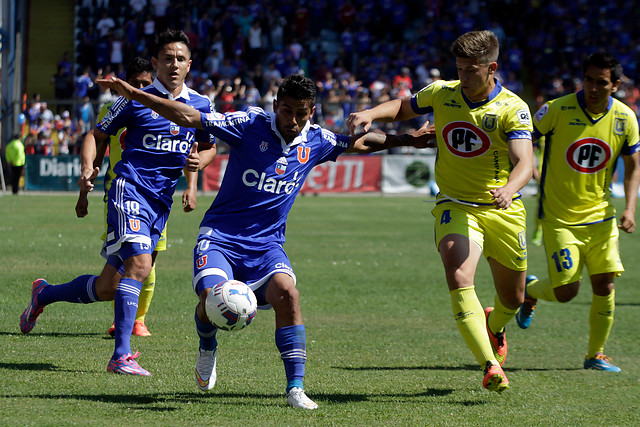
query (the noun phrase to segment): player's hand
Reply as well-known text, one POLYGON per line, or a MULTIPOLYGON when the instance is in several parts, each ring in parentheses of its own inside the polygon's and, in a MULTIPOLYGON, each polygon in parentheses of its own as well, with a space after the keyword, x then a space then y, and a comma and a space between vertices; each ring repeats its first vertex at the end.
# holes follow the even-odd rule
POLYGON ((100 84, 101 86, 106 87, 115 91, 121 96, 125 97, 127 99, 132 99, 135 88, 126 82, 112 75, 111 77, 103 79, 96 79, 96 83, 100 84))
POLYGON ((190 212, 196 209, 197 197, 195 189, 188 189, 183 192, 182 197, 182 204, 184 212, 190 212))
POLYGON ((189 154, 186 160, 185 165, 188 171, 195 172, 199 171, 200 157, 198 151, 198 143, 194 142, 191 147, 189 154))
POLYGON ((88 193, 80 191, 78 199, 75 208, 76 214, 78 218, 82 218, 86 216, 88 213, 88 201, 87 194, 88 193))
POLYGON ((346 122, 349 135, 354 135, 359 126, 362 126, 362 132, 368 132, 372 125, 372 121, 365 110, 360 112, 350 114, 346 122))
POLYGON ((492 196, 493 203, 496 208, 505 210, 511 206, 513 199, 513 193, 504 187, 499 187, 501 188, 491 189, 490 192, 492 196))
POLYGON ((83 171, 77 182, 78 187, 80 188, 80 192, 85 194, 91 191, 93 191, 94 187, 93 181, 99 175, 100 168, 95 167, 91 170, 87 171, 83 171))
POLYGON ((415 131, 410 134, 414 139, 412 145, 417 148, 432 148, 436 147, 436 133, 434 125, 430 125, 429 121, 426 121, 421 128, 415 131))
POLYGON ((620 223, 618 226, 618 228, 627 233, 632 233, 635 229, 636 224, 635 223, 635 217, 633 213, 629 210, 625 209, 622 214, 620 218, 620 223))

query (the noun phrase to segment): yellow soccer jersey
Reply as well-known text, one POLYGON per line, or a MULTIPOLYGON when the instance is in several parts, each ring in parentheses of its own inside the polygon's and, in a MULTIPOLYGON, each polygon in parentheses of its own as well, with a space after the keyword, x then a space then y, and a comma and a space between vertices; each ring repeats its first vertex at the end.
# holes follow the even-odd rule
MULTIPOLYGON (((116 164, 121 160, 124 143, 124 137, 126 132, 126 128, 122 128, 114 135, 110 136, 109 141, 109 167, 105 176, 104 182, 105 196, 105 202, 106 200, 106 194, 111 186, 111 182, 115 179, 116 175, 113 171, 116 164)), ((110 102, 102 106, 99 113, 97 122, 98 124, 111 108, 112 102, 110 102)))
POLYGON ((481 205, 493 205, 489 189, 500 188, 506 184, 512 167, 509 155, 508 141, 512 139, 531 139, 532 127, 530 112, 527 104, 516 95, 505 88, 496 79, 496 87, 486 100, 476 103, 472 102, 462 93, 460 81, 437 81, 413 95, 411 102, 413 110, 420 115, 434 111, 434 123, 436 128, 438 152, 435 168, 435 177, 441 196, 481 205))
POLYGON ((640 150, 637 119, 635 113, 620 101, 610 98, 608 109, 604 114, 595 117, 586 111, 583 91, 574 94, 570 94, 548 102, 534 115, 535 137, 545 135, 545 147, 540 186, 540 201, 539 218, 545 220, 567 225, 583 225, 610 219, 615 216, 615 208, 609 203, 612 177, 619 154, 630 155, 640 150))

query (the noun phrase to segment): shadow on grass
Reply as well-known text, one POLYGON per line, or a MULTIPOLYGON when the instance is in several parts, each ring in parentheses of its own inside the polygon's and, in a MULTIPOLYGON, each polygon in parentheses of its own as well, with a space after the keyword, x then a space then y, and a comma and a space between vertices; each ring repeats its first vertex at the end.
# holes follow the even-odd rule
MULTIPOLYGON (((334 366, 331 368, 351 371, 410 371, 414 370, 437 371, 454 371, 458 370, 471 371, 479 371, 479 367, 475 365, 466 364, 468 365, 456 366, 411 366, 407 367, 399 366, 375 366, 353 367, 344 367, 334 366)), ((512 371, 568 371, 583 370, 583 368, 564 368, 560 367, 552 368, 515 367, 511 366, 502 368, 507 372, 512 371)))
MULTIPOLYGON (((284 393, 229 393, 225 392, 217 393, 193 393, 164 394, 159 393, 132 395, 94 394, 4 394, 0 396, 4 398, 19 399, 17 398, 59 400, 75 400, 124 405, 130 408, 134 405, 134 409, 153 411, 171 411, 182 410, 181 405, 190 405, 195 403, 204 404, 211 403, 214 399, 216 404, 228 405, 263 406, 284 406, 284 393), (151 406, 156 404, 171 405, 176 406, 151 406), (264 399, 269 399, 271 402, 265 404, 264 399)), ((431 388, 420 392, 404 393, 313 393, 312 398, 318 402, 329 404, 348 404, 356 402, 378 401, 386 399, 413 399, 423 397, 438 397, 447 396, 453 393, 454 389, 435 389, 431 388)))
MULTIPOLYGON (((42 333, 34 332, 27 334, 23 334, 18 330, 15 332, 0 331, 0 336, 18 336, 41 337, 50 337, 54 338, 67 337, 102 337, 106 334, 95 332, 54 332, 42 333)), ((107 339, 111 339, 111 337, 107 335, 107 339)))

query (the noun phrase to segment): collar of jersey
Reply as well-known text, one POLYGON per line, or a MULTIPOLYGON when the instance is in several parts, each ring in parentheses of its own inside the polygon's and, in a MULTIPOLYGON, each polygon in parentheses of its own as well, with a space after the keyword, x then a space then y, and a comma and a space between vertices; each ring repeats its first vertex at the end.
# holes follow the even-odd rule
POLYGON ((461 90, 461 94, 463 99, 470 109, 474 109, 490 102, 499 94, 502 89, 502 83, 494 77, 495 87, 489 95, 487 99, 478 102, 474 102, 467 98, 461 90))
POLYGON ((153 87, 161 93, 165 95, 170 99, 177 100, 175 99, 183 98, 186 100, 190 99, 187 86, 183 81, 182 88, 180 94, 176 97, 171 97, 169 92, 160 81, 156 77, 153 82, 153 87))
POLYGON ((606 111, 602 114, 596 119, 594 119, 591 113, 587 110, 586 105, 584 98, 584 90, 580 90, 580 91, 576 93, 577 101, 579 105, 583 111, 585 115, 592 124, 596 123, 604 117, 605 117, 612 107, 613 105, 613 99, 610 95, 608 105, 606 111))
POLYGON ((282 136, 277 129, 276 122, 276 117, 275 113, 269 113, 271 120, 271 126, 272 130, 279 138, 281 142, 281 145, 285 154, 289 152, 290 148, 300 143, 303 143, 307 141, 307 133, 312 123, 308 120, 304 127, 301 131, 299 135, 288 145, 285 140, 282 136))

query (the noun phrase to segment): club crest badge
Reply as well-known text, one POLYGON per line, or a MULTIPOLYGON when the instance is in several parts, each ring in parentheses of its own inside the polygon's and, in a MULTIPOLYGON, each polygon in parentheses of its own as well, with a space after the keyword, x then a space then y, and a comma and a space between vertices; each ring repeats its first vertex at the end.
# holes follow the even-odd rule
POLYGON ((305 164, 309 159, 310 149, 311 148, 307 147, 298 146, 297 149, 297 157, 298 161, 302 164, 305 164))
POLYGON ((288 165, 288 163, 285 157, 280 157, 276 163, 275 168, 275 172, 279 175, 283 175, 286 171, 286 169, 288 165))
POLYGON ((262 141, 259 147, 261 152, 263 152, 267 151, 268 147, 268 142, 264 141, 262 141))
POLYGON ((175 136, 179 134, 180 132, 180 126, 172 122, 170 124, 170 131, 171 135, 175 136))
POLYGON ((485 131, 490 132, 496 129, 497 125, 497 115, 495 114, 485 114, 482 119, 482 127, 485 131))

